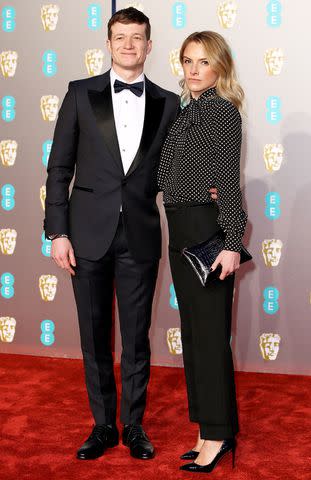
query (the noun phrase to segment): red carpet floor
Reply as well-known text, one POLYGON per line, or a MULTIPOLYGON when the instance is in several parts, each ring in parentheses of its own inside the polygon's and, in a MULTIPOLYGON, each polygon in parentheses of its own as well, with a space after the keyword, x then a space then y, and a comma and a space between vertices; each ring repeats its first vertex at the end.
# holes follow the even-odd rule
MULTIPOLYGON (((152 368, 145 427, 157 450, 156 459, 142 462, 131 458, 126 447, 121 445, 108 451, 103 457, 92 461, 80 461, 75 459, 75 450, 90 433, 91 421, 86 394, 81 361, 12 355, 0 355, 1 413, 0 480, 22 479, 39 480, 104 479, 125 480, 170 480, 206 477, 179 471, 179 455, 193 445, 196 434, 196 426, 188 422, 186 396, 182 369, 159 367, 152 368)), ((311 479, 311 377, 245 373, 236 373, 241 432, 238 436, 238 445, 235 470, 231 470, 231 458, 226 458, 207 478, 216 479, 249 480, 281 480, 311 479)))

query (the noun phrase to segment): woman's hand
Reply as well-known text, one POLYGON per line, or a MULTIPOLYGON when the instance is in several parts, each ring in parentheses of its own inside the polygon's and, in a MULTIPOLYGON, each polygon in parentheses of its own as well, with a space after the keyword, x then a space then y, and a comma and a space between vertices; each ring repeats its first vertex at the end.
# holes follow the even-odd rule
POLYGON ((217 257, 212 265, 212 269, 215 270, 219 264, 222 266, 222 270, 219 279, 224 280, 228 275, 232 274, 239 269, 240 263, 240 253, 226 250, 222 250, 217 257))

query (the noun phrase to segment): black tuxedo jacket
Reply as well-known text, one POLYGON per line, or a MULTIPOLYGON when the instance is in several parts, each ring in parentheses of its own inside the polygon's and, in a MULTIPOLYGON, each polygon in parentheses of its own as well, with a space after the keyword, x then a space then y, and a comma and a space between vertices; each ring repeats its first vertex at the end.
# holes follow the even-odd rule
POLYGON ((178 111, 179 101, 178 96, 155 85, 146 78, 146 103, 144 125, 140 146, 127 174, 124 174, 114 120, 111 94, 110 75, 109 71, 102 75, 87 79, 70 82, 68 90, 60 109, 48 165, 47 192, 44 227, 46 235, 61 233, 69 234, 76 256, 92 260, 100 259, 107 251, 114 237, 118 223, 121 204, 130 251, 137 262, 153 261, 161 257, 161 238, 159 214, 156 203, 157 185, 156 178, 161 148, 169 127, 175 119, 178 111), (69 199, 69 185, 74 176, 74 182, 72 192, 69 199))

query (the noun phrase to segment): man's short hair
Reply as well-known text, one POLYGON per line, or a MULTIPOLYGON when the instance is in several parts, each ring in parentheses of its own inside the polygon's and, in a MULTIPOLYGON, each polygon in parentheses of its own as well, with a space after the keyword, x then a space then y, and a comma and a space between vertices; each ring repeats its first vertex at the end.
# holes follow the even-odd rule
POLYGON ((133 7, 122 9, 116 12, 110 19, 108 23, 108 38, 110 41, 112 34, 111 28, 116 22, 127 24, 135 23, 140 25, 145 24, 145 31, 147 40, 149 40, 151 35, 151 28, 150 24, 149 19, 144 13, 133 7))

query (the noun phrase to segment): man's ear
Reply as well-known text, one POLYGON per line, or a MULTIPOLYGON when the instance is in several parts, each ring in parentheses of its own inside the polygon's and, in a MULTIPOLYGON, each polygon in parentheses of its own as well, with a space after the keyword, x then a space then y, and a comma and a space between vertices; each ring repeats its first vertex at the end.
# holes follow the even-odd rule
POLYGON ((109 39, 107 39, 106 42, 106 46, 109 52, 111 53, 111 43, 109 39))
POLYGON ((152 48, 152 40, 148 40, 147 45, 147 54, 149 54, 151 52, 152 48))

